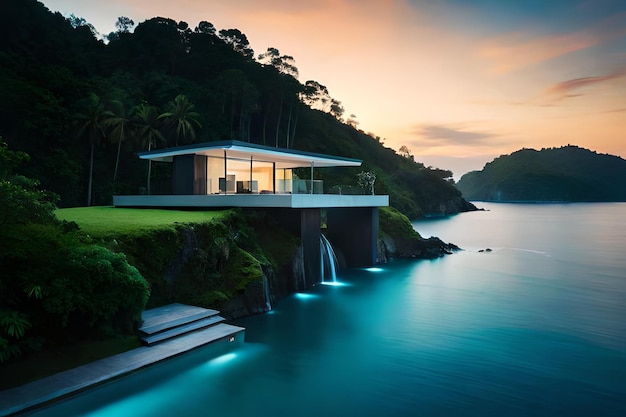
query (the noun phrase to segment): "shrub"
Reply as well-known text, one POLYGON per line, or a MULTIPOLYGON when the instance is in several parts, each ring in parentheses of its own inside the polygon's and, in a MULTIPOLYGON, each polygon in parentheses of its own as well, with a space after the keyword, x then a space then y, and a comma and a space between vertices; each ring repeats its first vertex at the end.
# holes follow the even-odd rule
POLYGON ((75 247, 67 248, 59 253, 63 260, 59 262, 59 267, 55 277, 50 280, 46 289, 47 293, 43 300, 43 307, 45 312, 54 316, 57 322, 72 333, 78 332, 99 333, 102 328, 109 332, 109 328, 122 333, 131 333, 141 319, 141 315, 149 295, 148 284, 135 267, 128 264, 124 255, 112 252, 104 247, 96 245, 80 245, 75 247))

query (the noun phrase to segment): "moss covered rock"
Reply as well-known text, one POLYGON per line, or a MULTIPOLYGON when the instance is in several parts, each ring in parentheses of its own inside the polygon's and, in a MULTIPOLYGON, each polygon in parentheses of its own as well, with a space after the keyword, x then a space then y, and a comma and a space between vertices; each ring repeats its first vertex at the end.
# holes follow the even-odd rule
POLYGON ((379 232, 377 250, 378 248, 378 261, 384 263, 391 257, 406 258, 417 258, 430 259, 440 257, 460 248, 455 245, 450 243, 446 243, 435 237, 424 239, 413 227, 409 219, 393 207, 381 207, 379 210, 379 232))

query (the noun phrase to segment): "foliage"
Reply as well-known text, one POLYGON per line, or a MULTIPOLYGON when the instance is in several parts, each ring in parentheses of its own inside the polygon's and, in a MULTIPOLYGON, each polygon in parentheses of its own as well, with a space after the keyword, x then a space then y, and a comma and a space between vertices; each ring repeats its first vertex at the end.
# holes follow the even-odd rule
POLYGON ((42 303, 44 312, 55 317, 57 324, 73 333, 112 328, 115 332, 130 333, 137 327, 141 320, 141 313, 147 301, 149 292, 147 283, 137 269, 127 264, 125 255, 112 252, 107 248, 96 245, 80 245, 64 249, 59 255, 63 259, 54 273, 54 277, 46 283, 47 293, 42 303))
POLYGON ((409 258, 432 259, 440 257, 459 249, 457 246, 451 243, 446 243, 435 237, 424 239, 420 235, 414 228, 408 218, 392 207, 384 207, 379 209, 379 239, 385 249, 386 256, 394 256, 404 258, 409 258))
POLYGON ((199 119, 200 115, 194 111, 195 106, 193 105, 185 95, 179 94, 168 105, 168 111, 159 116, 159 119, 163 119, 166 124, 174 128, 176 135, 175 146, 178 146, 180 137, 184 139, 194 139, 196 135, 195 127, 202 127, 199 119))
POLYGON ((92 205, 92 193, 94 158, 95 147, 98 141, 102 140, 106 137, 105 126, 108 120, 113 118, 114 114, 110 111, 106 109, 99 96, 92 93, 88 97, 84 113, 78 113, 74 116, 79 124, 77 136, 80 138, 85 138, 89 141, 90 147, 89 174, 88 181, 87 206, 92 205))
POLYGON ((374 195, 374 186, 376 179, 376 173, 369 171, 362 171, 357 174, 358 181, 358 185, 366 191, 372 195, 374 195))
POLYGON ((457 186, 468 199, 490 201, 626 201, 626 161, 616 156, 604 155, 574 146, 544 149, 539 151, 532 149, 523 149, 508 155, 504 155, 485 165, 482 171, 476 171, 463 176, 457 186))
POLYGON ((40 223, 48 223, 53 221, 56 196, 38 189, 38 181, 19 175, 13 174, 13 170, 28 159, 28 155, 22 152, 13 152, 9 150, 7 144, 0 138, 0 189, 0 232, 15 224, 40 223))
POLYGON ((29 320, 27 315, 21 312, 13 310, 0 310, 0 363, 4 362, 13 357, 19 357, 22 353, 24 349, 24 342, 20 339, 23 339, 27 331, 33 326, 29 320))
POLYGON ((398 153, 399 155, 412 161, 414 161, 414 156, 410 150, 406 145, 403 145, 399 148, 398 153))
POLYGON ((379 227, 380 233, 400 239, 417 240, 422 239, 418 232, 414 229, 409 219, 395 208, 391 207, 381 207, 379 210, 379 227))
POLYGON ((39 347, 42 341, 53 342, 73 337, 105 337, 117 332, 126 333, 132 332, 138 322, 149 293, 147 283, 135 268, 131 267, 122 254, 116 254, 104 247, 83 242, 77 233, 75 224, 57 220, 54 215, 55 206, 49 194, 38 189, 36 181, 12 173, 19 163, 28 159, 23 153, 10 151, 0 138, 0 160, 6 162, 0 176, 0 258, 0 269, 4 272, 0 277, 0 363, 39 347))
POLYGON ((15 311, 6 311, 0 311, 0 327, 7 336, 19 339, 23 337, 28 329, 32 328, 32 325, 27 318, 25 314, 15 311))

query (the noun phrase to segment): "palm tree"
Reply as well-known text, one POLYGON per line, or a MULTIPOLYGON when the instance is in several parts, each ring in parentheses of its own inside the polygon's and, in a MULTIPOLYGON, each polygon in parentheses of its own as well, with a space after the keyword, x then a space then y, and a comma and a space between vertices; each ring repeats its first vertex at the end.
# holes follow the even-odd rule
POLYGON ((168 105, 168 111, 159 116, 159 119, 162 119, 171 126, 175 126, 176 132, 176 146, 178 146, 180 136, 186 139, 189 135, 190 139, 195 139, 195 127, 201 127, 200 118, 199 113, 193 111, 195 107, 185 95, 180 94, 172 101, 168 105))
POLYGON ((77 135, 79 138, 87 136, 91 144, 90 157, 90 163, 88 187, 87 206, 91 206, 92 195, 93 173, 94 150, 96 142, 105 137, 104 127, 107 119, 114 115, 110 111, 106 110, 99 97, 95 94, 91 92, 86 101, 87 106, 84 113, 79 113, 75 115, 80 124, 79 130, 77 135))
POLYGON ((133 122, 129 113, 122 102, 117 100, 115 100, 110 102, 115 108, 114 114, 103 123, 112 130, 109 133, 111 142, 117 142, 118 147, 113 179, 114 184, 116 181, 118 171, 121 148, 122 143, 132 129, 133 122))
MULTIPOLYGON (((133 110, 133 118, 136 128, 136 136, 139 141, 142 149, 147 148, 148 152, 159 143, 165 143, 166 141, 160 130, 161 123, 161 119, 158 113, 158 108, 147 104, 144 102, 137 106, 133 110)), ((150 194, 151 172, 151 160, 148 160, 148 168, 147 193, 150 194)))

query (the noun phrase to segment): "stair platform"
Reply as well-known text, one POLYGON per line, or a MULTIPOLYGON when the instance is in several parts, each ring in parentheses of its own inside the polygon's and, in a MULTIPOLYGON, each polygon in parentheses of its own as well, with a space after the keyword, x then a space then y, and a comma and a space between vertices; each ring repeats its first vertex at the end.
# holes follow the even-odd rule
POLYGON ((144 334, 150 335, 171 329, 175 327, 185 325, 192 322, 218 315, 220 311, 199 307, 186 305, 178 303, 172 304, 144 311, 142 315, 143 324, 138 330, 144 334))
POLYGON ((212 316, 181 325, 165 330, 145 336, 141 337, 141 339, 144 344, 149 346, 156 343, 194 331, 214 325, 225 321, 225 319, 218 315, 212 315, 212 316))

